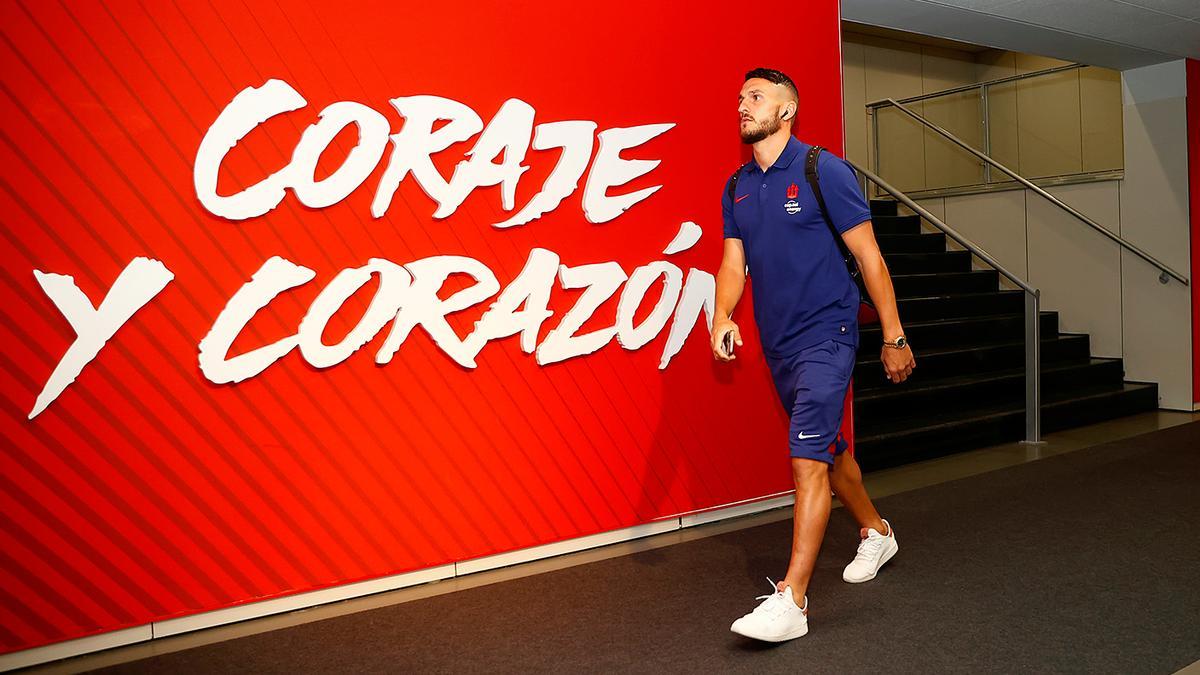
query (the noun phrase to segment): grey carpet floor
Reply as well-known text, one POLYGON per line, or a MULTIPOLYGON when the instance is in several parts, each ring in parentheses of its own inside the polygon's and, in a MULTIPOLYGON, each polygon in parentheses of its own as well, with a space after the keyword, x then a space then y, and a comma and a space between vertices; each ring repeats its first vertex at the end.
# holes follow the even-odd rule
POLYGON ((600 672, 675 673, 742 672, 894 673, 914 672, 1029 672, 1170 673, 1200 659, 1200 422, 881 499, 876 504, 895 527, 901 551, 873 582, 851 586, 840 580, 841 567, 854 555, 858 532, 842 508, 833 513, 810 591, 810 634, 779 646, 759 644, 728 632, 730 622, 756 605, 755 597, 770 590, 764 577, 783 574, 787 561, 791 521, 782 521, 642 553, 322 621, 150 658, 107 670, 116 673, 451 672, 455 673, 600 672))

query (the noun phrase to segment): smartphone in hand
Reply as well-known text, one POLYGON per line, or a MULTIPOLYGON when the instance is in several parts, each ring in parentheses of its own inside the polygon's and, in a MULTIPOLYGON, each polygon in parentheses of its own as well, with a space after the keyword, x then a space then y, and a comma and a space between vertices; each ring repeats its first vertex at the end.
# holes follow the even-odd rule
POLYGON ((727 356, 732 356, 734 347, 733 332, 734 331, 730 330, 724 333, 722 344, 723 350, 727 356))

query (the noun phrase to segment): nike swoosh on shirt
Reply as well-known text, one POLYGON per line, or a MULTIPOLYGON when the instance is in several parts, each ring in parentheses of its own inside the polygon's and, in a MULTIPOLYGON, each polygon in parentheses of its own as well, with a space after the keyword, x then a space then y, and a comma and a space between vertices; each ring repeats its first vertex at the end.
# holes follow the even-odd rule
POLYGON ((737 197, 734 202, 737 203, 745 199, 751 195, 748 194, 737 197))

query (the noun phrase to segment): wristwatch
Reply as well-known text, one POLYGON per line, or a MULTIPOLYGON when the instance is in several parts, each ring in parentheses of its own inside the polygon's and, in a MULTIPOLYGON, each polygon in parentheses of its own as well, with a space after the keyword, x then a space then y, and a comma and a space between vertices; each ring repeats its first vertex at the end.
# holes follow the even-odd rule
POLYGON ((898 349, 904 349, 908 344, 905 336, 901 335, 893 342, 883 341, 883 345, 887 347, 898 349))

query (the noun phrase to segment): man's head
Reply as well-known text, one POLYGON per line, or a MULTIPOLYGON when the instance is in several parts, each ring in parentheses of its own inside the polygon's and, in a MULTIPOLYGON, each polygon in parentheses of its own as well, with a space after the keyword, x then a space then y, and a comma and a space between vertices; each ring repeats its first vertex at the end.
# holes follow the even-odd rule
POLYGON ((744 83, 739 96, 740 133, 743 143, 754 144, 783 129, 789 134, 796 115, 798 103, 798 91, 793 81, 786 75, 778 70, 763 68, 756 68, 746 73, 744 83))

